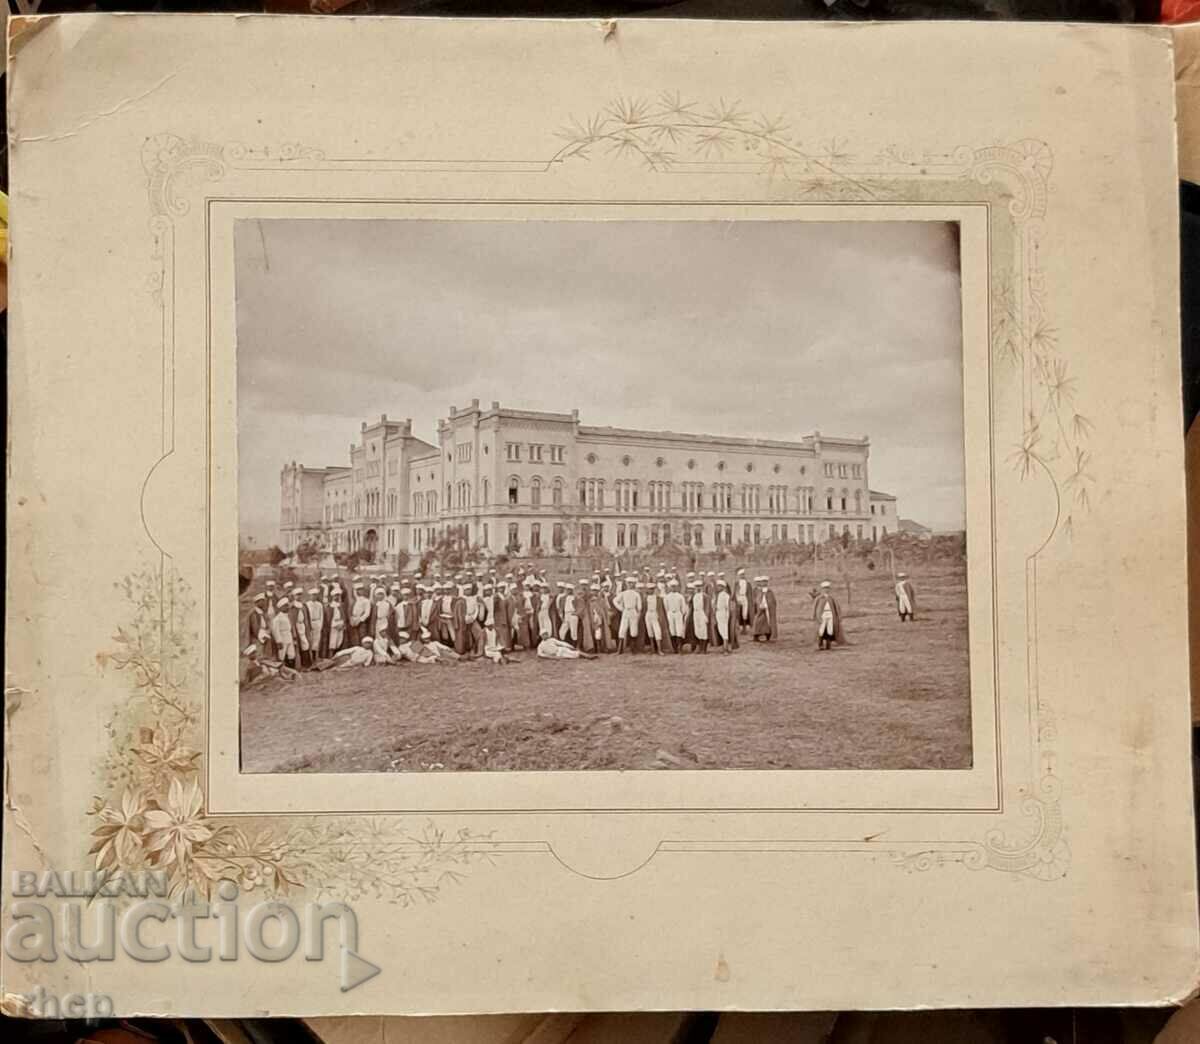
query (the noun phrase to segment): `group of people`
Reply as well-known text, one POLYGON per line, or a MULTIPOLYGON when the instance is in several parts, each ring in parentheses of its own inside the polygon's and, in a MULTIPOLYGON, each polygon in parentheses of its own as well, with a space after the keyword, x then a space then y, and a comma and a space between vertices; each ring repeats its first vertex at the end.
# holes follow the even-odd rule
POLYGON ((397 575, 353 576, 348 584, 335 575, 323 575, 312 587, 270 580, 254 598, 248 621, 246 656, 261 662, 276 662, 293 671, 397 662, 450 662, 483 656, 502 664, 513 650, 530 650, 545 658, 570 658, 643 651, 658 654, 708 651, 710 647, 729 653, 738 648, 742 635, 763 643, 778 637, 777 602, 767 576, 747 577, 745 569, 738 569, 731 583, 723 573, 677 573, 662 566, 655 575, 648 570, 623 576, 597 573, 572 581, 549 582, 541 571, 442 576, 427 580, 397 575))
MULTIPOLYGON (((749 576, 739 567, 730 581, 723 572, 676 572, 662 565, 655 574, 648 569, 622 576, 598 572, 578 580, 549 582, 541 571, 442 576, 427 579, 398 575, 353 576, 348 583, 335 575, 322 575, 313 586, 268 580, 265 589, 253 596, 244 653, 255 675, 295 676, 296 672, 403 663, 447 663, 484 657, 502 665, 514 650, 526 650, 548 659, 590 658, 608 653, 705 654, 712 648, 731 655, 745 638, 767 643, 779 637, 777 600, 767 575, 749 576)), ((825 650, 844 641, 840 607, 828 580, 811 592, 818 649, 825 650)), ((906 574, 899 573, 894 589, 901 621, 913 619, 916 597, 906 574)))

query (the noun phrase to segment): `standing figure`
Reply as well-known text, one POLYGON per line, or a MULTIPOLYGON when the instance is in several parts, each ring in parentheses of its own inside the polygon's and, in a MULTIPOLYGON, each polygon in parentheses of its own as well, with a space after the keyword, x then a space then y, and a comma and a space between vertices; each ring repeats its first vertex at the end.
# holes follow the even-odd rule
POLYGON ((769 641, 778 637, 776 598, 774 592, 769 589, 769 578, 765 576, 755 577, 756 588, 754 594, 753 641, 769 641))
POLYGON ((591 613, 591 623, 596 653, 610 653, 613 648, 613 636, 610 626, 610 613, 612 609, 611 602, 602 592, 599 583, 593 581, 590 585, 589 596, 589 605, 591 613))
POLYGON ((712 607, 710 599, 704 589, 704 584, 697 580, 692 585, 693 592, 690 599, 690 620, 689 629, 693 642, 693 650, 706 655, 710 637, 710 627, 712 607))
POLYGON ((294 600, 290 601, 288 612, 296 639, 297 659, 299 668, 306 669, 310 667, 313 661, 310 637, 311 633, 308 618, 307 609, 303 601, 303 593, 297 586, 294 600))
POLYGON ((907 622, 915 618, 915 591, 905 572, 898 572, 895 587, 895 595, 898 614, 901 622, 907 622))
POLYGON ((579 642, 579 622, 577 585, 564 585, 564 593, 562 597, 562 619, 558 635, 559 639, 569 642, 573 646, 577 646, 579 642))
POLYGON ((839 606, 831 591, 832 585, 829 580, 821 581, 819 592, 814 602, 813 618, 816 623, 819 650, 831 648, 833 644, 842 644, 844 640, 839 606))
POLYGON ((346 643, 346 633, 347 625, 345 609, 342 599, 342 593, 340 587, 334 586, 331 590, 331 600, 327 610, 325 627, 324 644, 327 651, 326 655, 331 657, 341 650, 346 643))
POLYGON ((648 639, 655 654, 663 655, 663 643, 670 638, 669 624, 666 606, 666 594, 665 585, 661 580, 656 584, 650 586, 646 595, 645 614, 645 626, 648 639))
POLYGON ((739 568, 736 573, 733 592, 736 609, 737 624, 740 631, 748 629, 752 619, 751 610, 751 583, 746 577, 744 568, 739 568))
POLYGON ((276 611, 271 623, 271 634, 275 645, 276 657, 287 666, 294 669, 297 665, 297 644, 289 609, 290 603, 286 597, 281 597, 276 603, 276 611))
POLYGON ((614 597, 613 603, 618 612, 617 645, 617 654, 624 653, 627 643, 637 642, 639 634, 639 620, 643 610, 642 597, 635 588, 635 580, 633 576, 627 576, 624 582, 626 587, 614 597))
POLYGON ((269 625, 265 609, 266 594, 260 593, 253 597, 253 606, 250 612, 247 623, 247 630, 248 642, 258 648, 258 655, 267 658, 273 658, 273 651, 268 647, 271 639, 269 625))
POLYGON ((371 601, 366 598, 361 583, 355 583, 353 587, 353 599, 350 615, 350 624, 349 645, 357 647, 361 644, 362 638, 367 636, 366 629, 367 620, 371 612, 371 601))
POLYGON ((327 657, 322 645, 325 620, 324 606, 320 599, 320 587, 309 588, 308 597, 305 606, 307 613, 309 626, 311 658, 313 662, 327 657))
POLYGON ((687 599, 679 590, 680 583, 677 578, 672 577, 668 582, 668 588, 667 593, 664 597, 664 605, 667 618, 668 635, 672 649, 675 653, 679 653, 686 633, 687 599))
POLYGON ((717 593, 713 609, 715 638, 724 653, 728 654, 732 652, 731 637, 736 635, 736 623, 733 612, 733 601, 730 595, 727 581, 722 579, 718 581, 717 593))

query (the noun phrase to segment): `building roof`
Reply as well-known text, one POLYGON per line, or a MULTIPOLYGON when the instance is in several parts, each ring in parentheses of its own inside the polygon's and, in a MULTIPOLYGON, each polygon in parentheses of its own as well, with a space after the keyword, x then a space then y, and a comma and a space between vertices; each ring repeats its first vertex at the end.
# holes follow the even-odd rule
POLYGON ((897 496, 885 492, 873 490, 869 490, 869 497, 873 500, 878 500, 895 501, 897 496))
MULTIPOLYGON (((706 434, 685 433, 666 430, 647 430, 602 426, 579 425, 578 435, 581 440, 614 438, 619 439, 647 439, 688 444, 718 444, 748 449, 797 451, 810 455, 814 454, 814 441, 812 436, 806 436, 799 442, 706 434)), ((822 437, 822 441, 837 444, 862 445, 862 440, 830 439, 822 437)))

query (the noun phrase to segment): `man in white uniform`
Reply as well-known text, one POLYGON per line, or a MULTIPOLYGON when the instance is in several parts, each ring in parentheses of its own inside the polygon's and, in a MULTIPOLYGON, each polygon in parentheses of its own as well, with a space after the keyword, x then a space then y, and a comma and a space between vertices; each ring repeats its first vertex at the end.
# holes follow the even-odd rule
POLYGON ((627 640, 638 638, 638 622, 642 609, 642 597, 634 587, 635 581, 633 577, 625 577, 625 588, 614 597, 613 603, 620 615, 618 634, 617 654, 625 652, 627 640))
POLYGON ((715 600, 714 613, 715 628, 720 641, 723 652, 727 654, 731 653, 730 637, 731 629, 736 626, 732 614, 733 603, 726 580, 720 578, 717 583, 717 592, 715 600))
POLYGON ((685 635, 687 603, 685 598, 679 589, 679 580, 672 578, 668 583, 668 591, 664 598, 667 615, 669 637, 674 651, 678 653, 685 635))
POLYGON ((749 581, 746 577, 744 568, 739 568, 736 573, 733 593, 737 611, 737 626, 743 631, 749 627, 751 619, 751 586, 749 581))

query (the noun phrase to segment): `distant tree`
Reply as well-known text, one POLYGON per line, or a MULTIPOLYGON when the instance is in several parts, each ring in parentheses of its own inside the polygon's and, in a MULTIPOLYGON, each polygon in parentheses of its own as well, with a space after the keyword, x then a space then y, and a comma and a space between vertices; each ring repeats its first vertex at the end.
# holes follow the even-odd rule
POLYGON ((312 563, 318 559, 322 553, 322 549, 318 541, 311 538, 302 541, 296 548, 294 552, 295 559, 301 563, 306 564, 312 563))
POLYGON ((287 554, 277 545, 272 545, 268 550, 268 560, 270 565, 277 566, 287 558, 287 554))
POLYGON ((396 553, 396 568, 398 573, 402 573, 406 571, 409 565, 411 557, 407 551, 401 550, 396 553))

